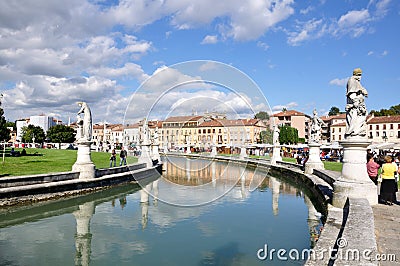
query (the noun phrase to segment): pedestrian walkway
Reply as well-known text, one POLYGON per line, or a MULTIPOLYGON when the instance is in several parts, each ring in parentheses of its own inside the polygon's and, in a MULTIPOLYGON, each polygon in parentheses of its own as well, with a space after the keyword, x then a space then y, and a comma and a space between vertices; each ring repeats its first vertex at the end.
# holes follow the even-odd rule
MULTIPOLYGON (((394 205, 390 206, 379 204, 372 207, 374 215, 375 229, 376 241, 377 239, 378 253, 382 256, 386 256, 390 254, 395 254, 396 258, 396 261, 381 261, 380 265, 386 266, 393 265, 400 265, 400 205, 394 205)), ((397 195, 397 199, 400 200, 400 194, 398 191, 397 195)))

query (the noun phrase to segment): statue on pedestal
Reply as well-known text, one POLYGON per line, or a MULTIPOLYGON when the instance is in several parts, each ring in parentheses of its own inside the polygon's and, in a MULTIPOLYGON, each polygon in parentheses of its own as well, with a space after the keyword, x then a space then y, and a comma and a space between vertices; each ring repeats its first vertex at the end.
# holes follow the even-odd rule
POLYGON ((367 91, 360 83, 362 72, 361 68, 356 68, 353 72, 353 76, 349 78, 347 85, 347 91, 346 95, 347 99, 346 110, 346 127, 345 138, 354 137, 366 137, 366 119, 367 111, 365 103, 365 99, 368 95, 367 91))
POLYGON ((80 132, 79 130, 80 135, 78 140, 80 140, 91 141, 92 137, 92 118, 90 109, 87 104, 86 102, 78 102, 78 105, 82 108, 78 111, 77 115, 78 119, 77 123, 79 127, 80 132), (82 112, 84 114, 83 119, 79 116, 82 112))
POLYGON ((276 125, 274 126, 273 137, 273 145, 278 145, 280 144, 279 140, 280 130, 278 126, 276 125))
POLYGON ((314 109, 313 112, 313 116, 310 133, 310 142, 317 143, 319 143, 321 139, 321 130, 323 125, 325 125, 321 118, 318 117, 316 109, 314 109))

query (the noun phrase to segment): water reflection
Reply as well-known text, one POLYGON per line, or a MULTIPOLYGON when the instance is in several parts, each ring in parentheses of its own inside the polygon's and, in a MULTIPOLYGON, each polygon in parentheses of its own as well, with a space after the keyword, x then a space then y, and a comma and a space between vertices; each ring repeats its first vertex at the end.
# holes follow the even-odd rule
POLYGON ((85 196, 54 202, 43 203, 0 212, 0 265, 7 263, 11 265, 56 264, 60 262, 78 265, 103 264, 118 264, 120 260, 127 264, 150 265, 168 264, 173 265, 228 265, 232 263, 239 265, 259 265, 255 252, 267 242, 273 248, 306 248, 315 244, 321 225, 319 213, 301 187, 291 185, 258 169, 249 169, 242 165, 231 165, 227 169, 226 164, 214 161, 188 160, 177 159, 174 163, 167 164, 166 171, 160 179, 156 177, 142 188, 131 184, 85 196), (184 203, 197 202, 218 194, 229 187, 229 192, 222 198, 209 204, 196 207, 179 207, 166 203, 168 199, 184 203), (39 225, 48 226, 47 235, 44 231, 38 236, 31 235, 32 241, 28 241, 16 233, 20 229, 28 231, 35 230, 39 225), (64 232, 65 236, 52 246, 38 247, 35 243, 39 237, 43 243, 54 243, 54 227, 64 232), (252 193, 249 187, 252 182, 261 182, 259 189, 252 193), (75 242, 75 256, 70 258, 71 263, 67 262, 72 253, 69 249, 71 241, 75 242), (195 191, 187 189, 201 183, 202 188, 195 191), (42 263, 39 256, 48 256, 48 262, 42 263), (33 254, 29 258, 17 254, 33 254))

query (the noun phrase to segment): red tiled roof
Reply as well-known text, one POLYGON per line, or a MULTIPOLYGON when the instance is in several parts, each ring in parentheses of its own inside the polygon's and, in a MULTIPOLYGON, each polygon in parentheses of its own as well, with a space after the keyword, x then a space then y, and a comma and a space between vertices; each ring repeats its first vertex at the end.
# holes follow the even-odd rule
POLYGON ((256 125, 259 121, 258 119, 240 119, 234 120, 222 119, 220 120, 216 120, 206 121, 200 124, 199 127, 223 127, 242 126, 252 126, 256 125))
POLYGON ((397 115, 393 116, 386 116, 374 117, 370 119, 367 123, 367 124, 371 124, 388 123, 400 123, 400 115, 397 115))
POLYGON ((183 122, 196 121, 202 118, 204 116, 175 116, 167 118, 164 122, 183 122))
POLYGON ((301 112, 294 110, 286 110, 288 111, 284 111, 271 115, 274 117, 293 116, 309 116, 301 112))
POLYGON ((340 114, 329 116, 322 116, 321 119, 325 122, 326 122, 330 121, 334 119, 345 119, 346 117, 346 113, 340 113, 340 114))
POLYGON ((346 126, 346 123, 344 122, 340 122, 342 123, 337 123, 330 126, 332 127, 341 127, 346 126))

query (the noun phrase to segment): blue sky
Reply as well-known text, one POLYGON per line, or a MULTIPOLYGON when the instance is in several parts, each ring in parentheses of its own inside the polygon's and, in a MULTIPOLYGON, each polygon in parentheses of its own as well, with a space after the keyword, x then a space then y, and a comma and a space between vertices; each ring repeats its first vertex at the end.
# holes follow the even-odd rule
MULTIPOLYGON (((67 122, 69 116, 73 121, 78 110, 77 101, 87 101, 92 110, 95 122, 106 120, 115 123, 122 123, 131 98, 141 83, 168 66, 192 60, 208 60, 221 62, 242 71, 258 85, 270 105, 254 107, 255 112, 264 109, 279 111, 284 107, 304 112, 311 115, 314 108, 323 116, 333 105, 345 110, 345 85, 354 68, 359 67, 363 70, 362 83, 368 91, 367 108, 376 110, 399 104, 400 70, 400 39, 397 28, 400 24, 400 2, 392 0, 332 0, 296 1, 292 0, 210 1, 169 0, 149 1, 139 0, 127 1, 89 1, 73 0, 65 2, 37 0, 33 1, 1 1, 0 9, 0 83, 4 97, 3 106, 7 119, 13 120, 43 113, 54 116, 67 122)), ((198 112, 214 108, 198 104, 198 112)), ((227 94, 219 94, 228 99, 234 104, 235 98, 227 94)), ((192 107, 179 112, 191 114, 192 107)), ((179 100, 171 98, 171 106, 179 100)), ((178 80, 173 75, 168 78, 178 80)), ((175 93, 174 98, 182 97, 175 93)))

